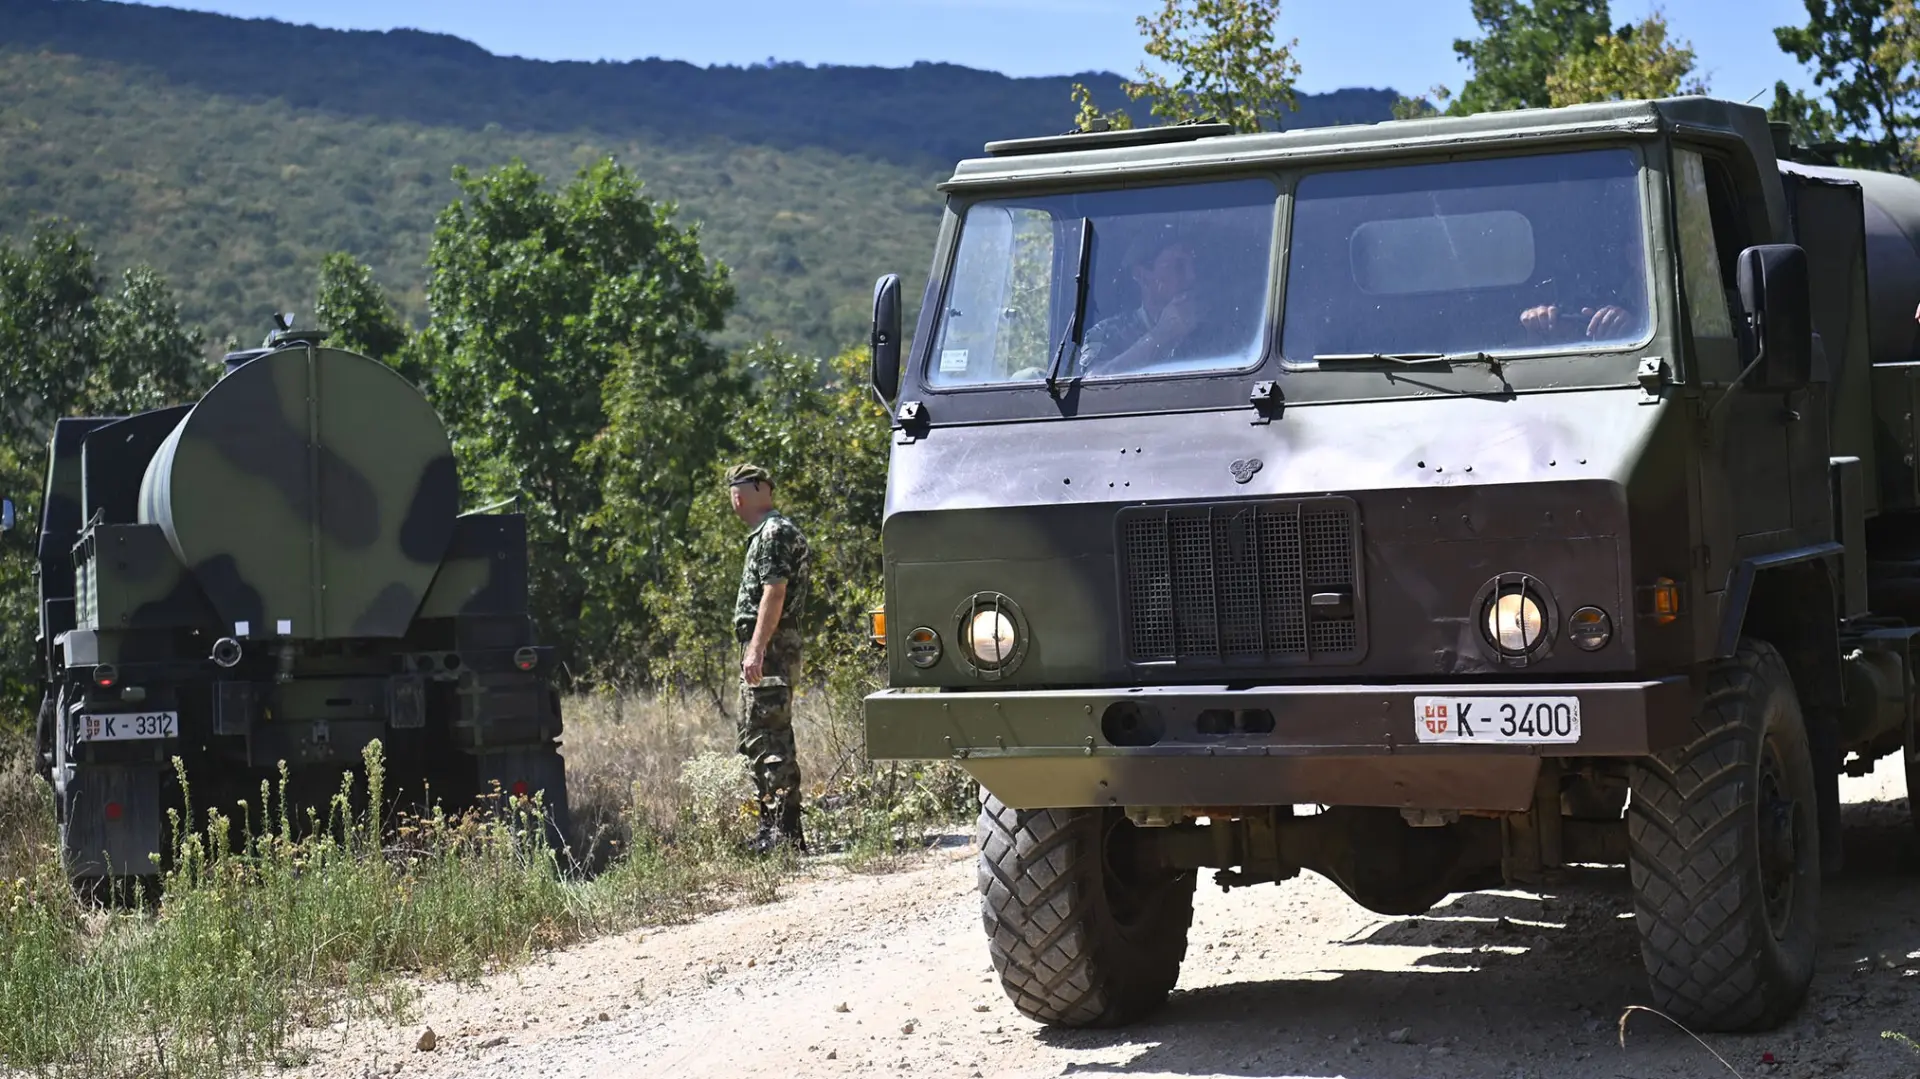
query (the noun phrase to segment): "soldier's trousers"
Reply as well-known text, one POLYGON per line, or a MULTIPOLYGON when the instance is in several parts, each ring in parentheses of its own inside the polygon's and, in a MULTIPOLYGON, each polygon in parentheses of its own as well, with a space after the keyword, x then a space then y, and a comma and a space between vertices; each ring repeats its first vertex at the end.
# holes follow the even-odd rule
POLYGON ((760 684, 753 686, 740 682, 737 724, 739 752, 747 757, 761 807, 762 820, 790 827, 798 823, 801 781, 792 722, 792 694, 800 670, 801 648, 797 631, 779 631, 769 643, 760 684))

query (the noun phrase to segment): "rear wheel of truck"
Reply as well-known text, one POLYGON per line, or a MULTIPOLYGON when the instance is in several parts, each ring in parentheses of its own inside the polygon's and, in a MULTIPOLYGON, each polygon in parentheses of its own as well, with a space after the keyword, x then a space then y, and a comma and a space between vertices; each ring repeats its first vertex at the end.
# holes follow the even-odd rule
POLYGON ((1805 996, 1813 971, 1821 877, 1817 796, 1808 738, 1789 672, 1777 651, 1764 641, 1743 640, 1736 655, 1710 670, 1688 744, 1634 764, 1629 812, 1630 869, 1641 950, 1656 1006, 1690 1028, 1717 1031, 1756 1030, 1776 1026, 1792 1014, 1805 996))
POLYGON ((1136 1020, 1162 1005, 1177 981, 1192 918, 1196 874, 1162 869, 1142 858, 1135 826, 1117 809, 1014 809, 985 794, 979 819, 978 883, 992 960, 1003 988, 1020 1012, 1045 1024, 1069 1027, 1116 1026, 1136 1020))

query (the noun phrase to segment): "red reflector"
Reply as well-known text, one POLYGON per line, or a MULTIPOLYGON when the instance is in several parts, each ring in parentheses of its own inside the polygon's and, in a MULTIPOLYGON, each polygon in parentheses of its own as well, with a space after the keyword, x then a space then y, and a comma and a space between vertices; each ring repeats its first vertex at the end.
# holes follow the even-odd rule
POLYGON ((120 820, 123 815, 123 806, 117 802, 108 802, 104 808, 104 815, 106 820, 110 822, 115 822, 120 820))
POLYGON ((103 687, 110 687, 114 684, 114 680, 110 678, 99 679, 98 684, 103 687))
POLYGON ((536 665, 531 661, 522 661, 517 664, 520 670, 530 670, 536 665))
POLYGON ((527 795, 530 789, 528 784, 523 780, 514 782, 510 789, 510 793, 516 797, 522 797, 527 795))

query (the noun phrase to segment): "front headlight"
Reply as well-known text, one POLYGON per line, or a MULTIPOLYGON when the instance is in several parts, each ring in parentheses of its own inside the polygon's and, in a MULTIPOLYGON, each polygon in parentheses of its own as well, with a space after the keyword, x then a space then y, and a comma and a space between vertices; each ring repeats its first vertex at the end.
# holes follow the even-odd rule
POLYGON ((970 657, 982 668, 995 669, 1007 663, 1017 652, 1018 634, 1014 621, 999 609, 978 610, 967 622, 964 644, 970 657))
POLYGON ((1523 589, 1510 589, 1497 594, 1486 610, 1486 631, 1489 638, 1502 652, 1517 655, 1525 654, 1539 644, 1546 630, 1547 621, 1539 603, 1523 589))

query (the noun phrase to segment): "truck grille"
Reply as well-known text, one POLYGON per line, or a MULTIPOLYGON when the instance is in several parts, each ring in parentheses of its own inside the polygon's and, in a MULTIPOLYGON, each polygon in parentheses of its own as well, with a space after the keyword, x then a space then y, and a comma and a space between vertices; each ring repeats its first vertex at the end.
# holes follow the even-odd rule
POLYGON ((1358 561, 1356 505, 1349 499, 1316 500, 1141 508, 1125 511, 1119 517, 1121 576, 1128 655, 1132 662, 1331 663, 1359 661, 1365 645, 1358 561))

